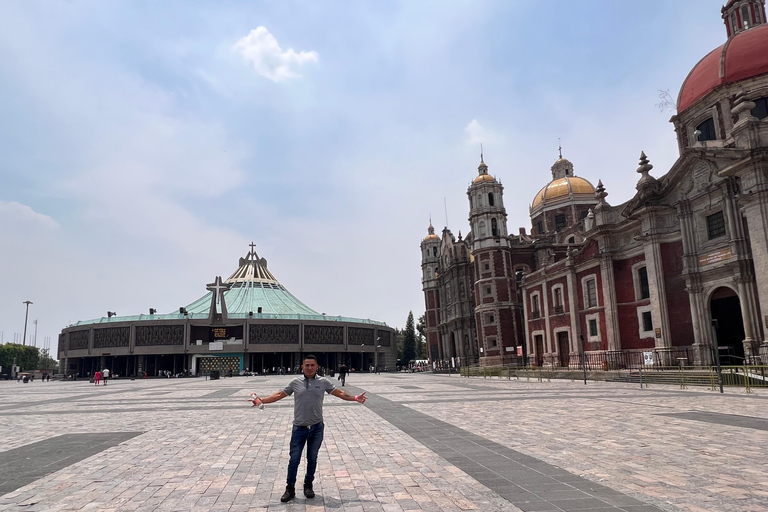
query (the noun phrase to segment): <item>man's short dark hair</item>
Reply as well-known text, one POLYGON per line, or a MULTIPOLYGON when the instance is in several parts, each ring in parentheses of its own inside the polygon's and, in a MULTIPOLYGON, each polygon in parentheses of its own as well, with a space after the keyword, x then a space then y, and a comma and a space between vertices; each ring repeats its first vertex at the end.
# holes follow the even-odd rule
POLYGON ((304 361, 306 361, 307 359, 314 360, 316 364, 317 362, 317 360, 316 356, 309 354, 311 355, 307 355, 303 357, 304 361))

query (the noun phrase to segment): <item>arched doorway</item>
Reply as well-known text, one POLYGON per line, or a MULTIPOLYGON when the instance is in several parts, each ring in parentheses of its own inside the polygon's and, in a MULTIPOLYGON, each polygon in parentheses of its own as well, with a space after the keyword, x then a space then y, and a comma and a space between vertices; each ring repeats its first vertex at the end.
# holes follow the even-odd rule
POLYGON ((715 290, 710 299, 710 305, 711 317, 715 326, 716 339, 720 352, 721 364, 727 365, 732 364, 742 364, 744 360, 744 347, 743 342, 745 335, 741 308, 738 296, 734 290, 726 287, 720 287, 715 290))

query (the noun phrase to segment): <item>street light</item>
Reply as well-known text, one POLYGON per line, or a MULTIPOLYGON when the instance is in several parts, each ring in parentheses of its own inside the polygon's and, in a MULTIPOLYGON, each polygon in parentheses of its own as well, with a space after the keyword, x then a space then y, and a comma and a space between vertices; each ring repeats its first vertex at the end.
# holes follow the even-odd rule
POLYGON ((26 345, 27 326, 29 305, 33 304, 32 302, 27 300, 27 301, 22 302, 27 305, 26 306, 25 321, 24 332, 23 341, 23 345, 26 345))

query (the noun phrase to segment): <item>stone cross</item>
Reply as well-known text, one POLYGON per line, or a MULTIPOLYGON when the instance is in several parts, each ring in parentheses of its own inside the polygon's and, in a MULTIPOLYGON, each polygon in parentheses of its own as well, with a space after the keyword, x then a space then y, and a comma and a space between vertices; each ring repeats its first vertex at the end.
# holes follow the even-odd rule
POLYGON ((216 276, 214 283, 207 284, 206 289, 213 292, 216 300, 216 303, 219 304, 223 298, 223 293, 230 289, 231 285, 223 282, 221 276, 216 276))

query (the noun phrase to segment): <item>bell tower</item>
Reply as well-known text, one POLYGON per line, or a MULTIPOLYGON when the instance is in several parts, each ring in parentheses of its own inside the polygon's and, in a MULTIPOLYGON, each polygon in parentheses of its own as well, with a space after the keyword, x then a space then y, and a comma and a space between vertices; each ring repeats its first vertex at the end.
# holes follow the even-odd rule
POLYGON ((493 248, 510 247, 507 229, 507 216, 503 202, 503 185, 488 174, 488 167, 484 162, 481 153, 481 160, 478 170, 478 175, 469 187, 467 193, 470 205, 469 221, 473 235, 472 252, 486 248, 493 248))
POLYGON ((441 249, 441 239, 437 236, 430 220, 428 234, 421 243, 422 263, 422 282, 425 299, 425 314, 427 353, 430 362, 442 359, 440 351, 438 331, 440 308, 439 271, 439 265, 441 249))
POLYGON ((488 174, 488 166, 484 163, 482 155, 478 171, 478 175, 469 186, 467 193, 470 205, 469 221, 472 231, 471 253, 473 257, 475 308, 475 321, 480 365, 510 364, 516 361, 516 353, 521 324, 517 311, 520 306, 516 304, 517 292, 511 252, 512 243, 507 231, 507 215, 503 204, 503 185, 488 174))

